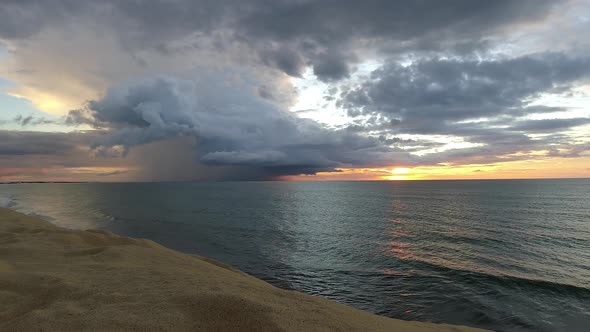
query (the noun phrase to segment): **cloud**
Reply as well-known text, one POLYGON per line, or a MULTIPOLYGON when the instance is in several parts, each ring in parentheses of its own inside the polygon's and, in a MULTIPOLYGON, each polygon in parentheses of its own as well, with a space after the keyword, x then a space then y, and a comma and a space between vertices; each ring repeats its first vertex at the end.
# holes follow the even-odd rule
POLYGON ((64 135, 57 133, 45 133, 33 132, 11 131, 4 131, 0 130, 0 156, 13 155, 17 156, 24 155, 64 155, 76 148, 76 145, 82 143, 74 139, 63 139, 64 135))
POLYGON ((559 54, 544 54, 522 58, 482 61, 429 59, 409 65, 389 64, 375 71, 368 80, 349 90, 340 90, 341 104, 360 115, 373 117, 355 125, 340 129, 327 128, 311 120, 297 117, 267 95, 260 93, 260 87, 268 86, 253 73, 239 68, 216 70, 196 70, 197 76, 192 78, 155 77, 129 81, 109 89, 102 98, 89 101, 84 109, 72 111, 66 118, 66 123, 91 125, 104 131, 89 143, 97 156, 125 156, 133 149, 150 143, 185 137, 190 139, 190 153, 199 167, 231 167, 233 172, 248 178, 267 178, 282 175, 315 173, 345 167, 367 167, 397 164, 416 165, 469 162, 486 163, 531 158, 530 154, 540 150, 561 151, 560 156, 575 155, 564 151, 579 151, 583 145, 571 144, 568 137, 556 135, 539 139, 530 138, 531 133, 554 133, 588 123, 588 118, 532 120, 522 118, 529 114, 544 114, 564 110, 558 107, 530 106, 528 100, 544 93, 568 91, 575 83, 586 78, 586 59, 569 57, 559 54), (394 136, 401 134, 444 135, 461 138, 472 146, 460 148, 444 148, 447 144, 428 140, 404 139, 394 136), (435 151, 421 157, 414 154, 429 149, 435 151), (468 122, 464 120, 490 118, 484 121, 468 122))
POLYGON ((17 115, 13 120, 13 122, 21 126, 36 126, 46 124, 53 124, 57 122, 54 120, 47 119, 43 117, 36 117, 32 115, 25 116, 21 115, 17 115))
POLYGON ((510 129, 518 131, 533 132, 554 132, 579 126, 585 125, 590 123, 590 118, 571 118, 567 119, 555 119, 535 120, 531 120, 519 121, 512 127, 510 129))
POLYGON ((313 73, 319 78, 324 81, 337 81, 346 78, 350 77, 350 67, 348 63, 348 59, 338 54, 329 54, 320 57, 314 62, 313 67, 313 73))
POLYGON ((269 151, 258 151, 254 152, 236 151, 219 151, 207 153, 202 158, 202 162, 214 164, 243 165, 271 166, 284 164, 288 157, 284 152, 271 150, 269 151))
MULTIPOLYGON (((0 181, 122 181, 164 181, 240 179, 242 174, 226 167, 207 167, 195 162, 194 146, 182 139, 169 139, 142 145, 135 148, 124 158, 106 158, 98 156, 90 150, 89 145, 105 132, 86 132, 52 133, 17 131, 0 131, 0 181)), ((243 173, 244 179, 249 174, 243 173)))
POLYGON ((439 58, 419 60, 407 66, 393 62, 378 69, 371 74, 371 78, 357 86, 343 92, 339 104, 349 110, 349 115, 366 114, 384 114, 390 118, 403 120, 400 126, 415 132, 426 132, 435 131, 441 121, 457 121, 504 115, 517 116, 544 111, 538 107, 528 108, 530 102, 544 93, 556 93, 569 90, 581 81, 587 81, 590 77, 590 58, 575 58, 560 54, 546 53, 516 58, 480 60, 444 59, 439 58))
MULTIPOLYGON (((289 174, 313 174, 320 171, 336 171, 342 167, 366 167, 394 165, 434 165, 438 163, 493 162, 529 158, 543 149, 548 155, 576 156, 587 147, 583 140, 564 133, 588 123, 583 113, 554 116, 572 111, 566 104, 538 105, 541 97, 563 98, 590 79, 590 61, 577 37, 564 38, 555 53, 547 52, 556 40, 555 32, 536 33, 549 26, 569 24, 563 31, 582 31, 585 24, 573 16, 581 2, 539 0, 453 1, 329 0, 325 1, 299 0, 258 1, 216 0, 128 1, 6 0, 0 8, 0 40, 9 52, 0 61, 0 75, 17 83, 8 92, 31 100, 38 109, 65 116, 61 119, 21 116, 5 122, 28 128, 44 124, 91 127, 96 131, 52 136, 52 141, 33 146, 42 137, 23 133, 22 143, 3 144, 4 157, 23 155, 30 161, 38 157, 55 166, 62 157, 65 163, 137 167, 137 171, 114 174, 142 179, 257 179, 289 174), (304 84, 326 87, 325 109, 311 112, 329 118, 342 108, 349 113, 344 125, 329 126, 302 117, 311 115, 288 111, 305 97, 296 92, 304 84)), ((19 140, 15 133, 4 134, 8 142, 19 140)))
POLYGON ((165 74, 177 77, 191 76, 194 67, 239 66, 256 70, 271 81, 270 86, 282 79, 281 87, 272 95, 290 95, 292 88, 280 73, 299 78, 309 68, 320 80, 333 83, 351 78, 359 62, 367 57, 388 58, 429 51, 457 54, 471 54, 477 50, 490 48, 494 41, 522 26, 547 19, 556 10, 570 7, 571 1, 528 0, 481 3, 465 0, 443 3, 434 0, 418 2, 375 0, 360 3, 356 1, 269 1, 203 0, 143 1, 135 2, 107 1, 95 2, 66 0, 24 1, 8 0, 0 10, 0 40, 4 39, 10 49, 11 58, 0 65, 2 75, 21 84, 10 92, 31 99, 37 108, 56 114, 78 107, 80 103, 100 97, 105 90, 130 78, 165 74))
POLYGON ((282 175, 283 171, 290 174, 307 173, 347 166, 351 167, 393 163, 402 158, 409 158, 408 154, 387 146, 377 138, 359 135, 345 130, 330 130, 311 120, 299 118, 272 102, 259 96, 257 91, 248 91, 251 78, 246 75, 238 79, 232 72, 225 71, 188 80, 183 80, 166 77, 159 77, 130 82, 124 85, 111 88, 102 99, 87 102, 87 109, 74 111, 68 118, 71 122, 89 123, 100 128, 108 128, 108 133, 97 138, 91 147, 104 154, 113 148, 124 147, 123 154, 127 153, 130 148, 156 141, 178 137, 194 137, 194 155, 202 164, 256 167, 261 175, 282 175))
POLYGON ((91 2, 66 0, 33 1, 7 1, 0 10, 0 38, 11 40, 27 39, 43 31, 65 26, 74 31, 84 30, 78 26, 83 25, 114 34, 118 43, 140 63, 144 62, 139 54, 149 49, 167 53, 202 47, 203 35, 221 50, 236 42, 245 45, 266 64, 277 68, 292 76, 300 76, 304 67, 310 65, 321 80, 332 80, 347 77, 348 67, 357 61, 358 46, 376 48, 384 52, 396 45, 403 43, 424 49, 439 49, 439 44, 477 47, 484 36, 496 33, 513 25, 537 21, 546 17, 554 7, 568 1, 530 0, 509 0, 478 3, 468 0, 460 0, 445 4, 435 0, 414 2, 383 0, 356 1, 352 0, 338 1, 263 1, 210 0, 192 1, 187 0, 130 2, 112 1, 91 2))
POLYGON ((306 67, 305 61, 301 54, 294 50, 285 47, 281 47, 277 49, 263 50, 261 54, 262 59, 265 64, 275 67, 281 70, 288 75, 296 77, 301 77, 306 67))
MULTIPOLYGON (((473 60, 468 58, 433 58, 419 59, 409 64, 390 62, 374 71, 363 81, 339 92, 337 104, 348 111, 349 116, 365 119, 353 130, 371 132, 375 135, 381 135, 385 141, 395 135, 443 135, 471 145, 458 148, 450 144, 444 149, 437 148, 429 154, 420 158, 421 163, 449 162, 456 163, 483 163, 536 158, 533 154, 546 150, 577 151, 588 147, 582 142, 574 143, 570 136, 556 134, 590 123, 590 117, 550 118, 554 113, 567 112, 567 108, 536 105, 532 103, 544 96, 558 96, 567 95, 579 85, 587 84, 590 78, 590 58, 570 56, 558 53, 543 53, 521 57, 473 60), (530 119, 534 115, 543 115, 546 119, 530 119), (533 139, 534 134, 552 135, 533 139)), ((417 151, 426 150, 424 144, 417 151)))
POLYGON ((312 63, 314 72, 321 80, 345 77, 343 69, 355 62, 355 54, 357 49, 372 47, 381 52, 397 51, 407 45, 424 50, 439 49, 441 44, 446 46, 459 45, 464 49, 469 45, 478 49, 483 36, 497 33, 511 25, 540 20, 547 16, 559 2, 547 1, 498 1, 486 3, 474 3, 470 1, 454 1, 450 3, 443 3, 439 1, 426 1, 412 2, 402 1, 372 0, 360 2, 352 0, 334 1, 279 1, 250 4, 244 14, 235 18, 237 35, 258 47, 264 47, 269 43, 280 41, 296 45, 302 57, 312 63), (340 74, 334 75, 334 70, 340 74))

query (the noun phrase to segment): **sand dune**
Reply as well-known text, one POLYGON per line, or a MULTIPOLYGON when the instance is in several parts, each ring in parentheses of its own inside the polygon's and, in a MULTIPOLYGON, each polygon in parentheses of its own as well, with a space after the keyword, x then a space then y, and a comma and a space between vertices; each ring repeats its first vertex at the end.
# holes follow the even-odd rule
POLYGON ((199 330, 214 331, 458 331, 477 331, 472 328, 397 320, 374 315, 321 298, 279 289, 267 283, 220 263, 170 250, 151 241, 121 237, 105 231, 79 231, 63 229, 46 222, 9 210, 0 208, 0 331, 36 331, 40 330, 63 331, 94 330, 189 331, 199 330))

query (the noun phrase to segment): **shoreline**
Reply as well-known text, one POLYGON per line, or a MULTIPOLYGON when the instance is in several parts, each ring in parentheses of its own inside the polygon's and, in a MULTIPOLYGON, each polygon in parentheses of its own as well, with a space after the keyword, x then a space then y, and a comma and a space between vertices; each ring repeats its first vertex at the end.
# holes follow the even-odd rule
POLYGON ((292 331, 485 331, 470 327, 400 320, 376 315, 323 298, 278 288, 225 264, 204 257, 177 252, 149 240, 122 237, 107 231, 91 230, 84 231, 61 228, 45 221, 0 206, 0 330, 166 330, 175 331, 196 330, 219 331, 225 330, 292 331))

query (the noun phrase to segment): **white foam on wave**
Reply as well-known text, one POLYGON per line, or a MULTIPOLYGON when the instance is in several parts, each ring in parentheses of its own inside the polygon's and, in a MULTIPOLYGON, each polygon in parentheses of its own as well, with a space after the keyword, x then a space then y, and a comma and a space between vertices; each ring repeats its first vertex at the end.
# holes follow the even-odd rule
POLYGON ((49 222, 53 222, 56 220, 53 217, 37 213, 32 209, 21 206, 19 205, 17 208, 17 203, 13 195, 4 195, 0 194, 0 208, 8 208, 27 215, 33 217, 44 220, 49 222))

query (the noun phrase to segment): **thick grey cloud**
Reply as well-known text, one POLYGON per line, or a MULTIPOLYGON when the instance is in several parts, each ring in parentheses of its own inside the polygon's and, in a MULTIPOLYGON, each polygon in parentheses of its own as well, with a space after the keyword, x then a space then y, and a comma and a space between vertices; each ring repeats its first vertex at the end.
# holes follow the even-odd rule
POLYGON ((368 47, 386 52, 407 44, 416 49, 440 49, 441 45, 457 49, 480 49, 483 39, 509 26, 542 19, 556 6, 569 1, 531 0, 509 0, 478 2, 468 0, 438 1, 434 0, 409 2, 400 0, 338 1, 283 0, 275 1, 260 0, 240 1, 235 0, 111 1, 92 2, 67 0, 27 1, 5 0, 0 8, 0 38, 13 39, 27 38, 45 28, 66 24, 89 24, 96 27, 114 28, 122 45, 132 53, 147 49, 170 52, 178 40, 187 40, 189 46, 199 48, 199 37, 208 36, 221 48, 230 43, 245 43, 258 54, 263 63, 277 68, 292 76, 300 75, 304 67, 310 65, 320 79, 328 81, 347 77, 351 66, 356 60, 356 52, 368 47))
POLYGON ((346 77, 348 64, 354 63, 356 49, 373 48, 380 52, 388 53, 403 50, 439 50, 443 47, 469 52, 486 46, 484 39, 515 23, 530 22, 544 18, 554 6, 568 1, 506 1, 475 2, 466 0, 446 1, 407 1, 373 0, 359 2, 352 0, 340 1, 336 0, 322 1, 285 1, 265 1, 260 4, 250 4, 245 14, 237 17, 236 34, 258 47, 267 47, 268 43, 278 41, 286 42, 297 45, 297 49, 312 64, 314 71, 319 78, 325 80, 346 77))
POLYGON ((337 81, 344 78, 348 78, 350 75, 350 67, 348 63, 349 61, 347 58, 339 54, 328 54, 321 56, 314 62, 313 67, 313 74, 325 81, 337 81))
POLYGON ((276 67, 284 72, 289 75, 295 77, 300 77, 303 73, 306 67, 306 64, 304 59, 300 53, 292 49, 285 47, 275 49, 263 50, 261 54, 264 63, 268 65, 276 67))
POLYGON ((416 132, 434 130, 430 126, 445 121, 456 121, 503 115, 517 116, 548 111, 537 106, 528 109, 528 103, 543 93, 553 93, 567 91, 579 81, 584 81, 590 79, 590 58, 575 58, 560 54, 540 54, 529 56, 495 60, 431 59, 419 60, 406 66, 394 62, 380 68, 372 73, 371 78, 363 84, 343 92, 340 105, 348 109, 351 115, 368 114, 385 114, 390 118, 403 120, 401 126, 416 132))
POLYGON ((413 2, 401 1, 370 0, 361 2, 351 0, 305 1, 264 1, 249 7, 251 10, 240 21, 250 34, 268 36, 269 38, 287 40, 307 38, 328 43, 353 37, 382 37, 406 40, 432 32, 439 33, 441 29, 462 34, 474 34, 506 24, 525 19, 538 19, 545 15, 555 1, 517 1, 505 0, 482 3, 476 3, 467 0, 439 1, 417 1, 413 2), (472 29, 462 29, 468 26, 472 29))
POLYGON ((64 139, 63 134, 59 133, 26 132, 22 131, 4 131, 0 130, 0 155, 65 155, 76 147, 77 144, 82 144, 83 141, 73 135, 64 139))
POLYGON ((560 130, 569 129, 573 127, 585 125, 590 123, 590 118, 570 118, 568 119, 553 119, 537 120, 519 121, 512 127, 509 129, 513 130, 529 132, 555 132, 560 130))

